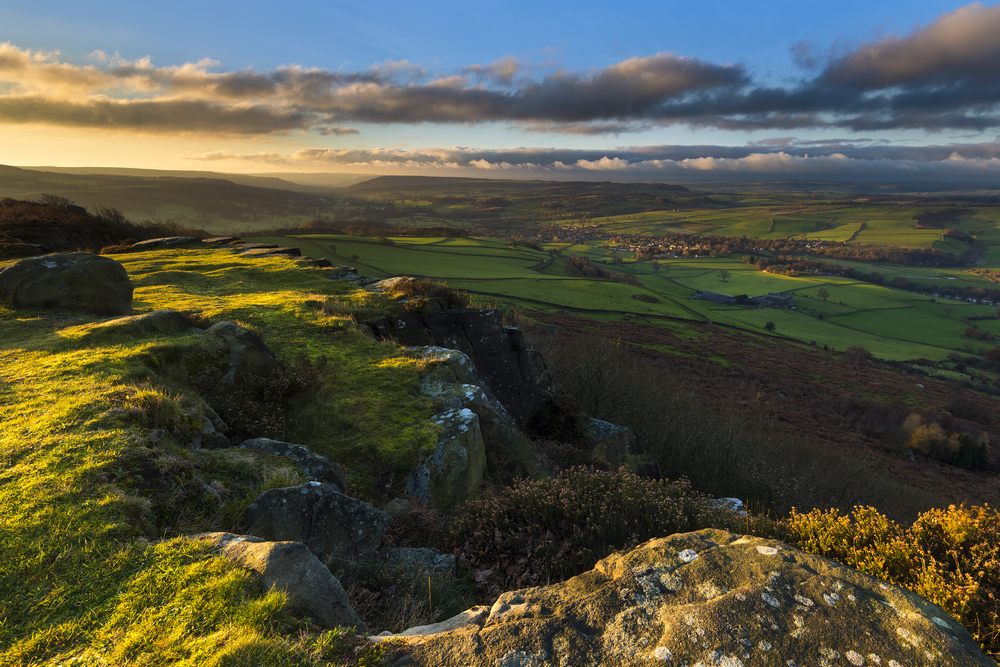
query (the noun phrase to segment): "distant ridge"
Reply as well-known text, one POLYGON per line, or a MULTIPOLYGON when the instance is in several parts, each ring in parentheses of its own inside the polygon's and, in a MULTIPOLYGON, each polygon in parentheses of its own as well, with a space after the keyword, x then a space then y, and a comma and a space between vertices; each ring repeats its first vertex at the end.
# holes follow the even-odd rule
POLYGON ((672 193, 688 193, 689 189, 681 185, 662 183, 623 183, 607 181, 580 181, 495 179, 464 177, 386 175, 375 177, 357 184, 349 186, 345 190, 356 193, 392 190, 439 190, 451 188, 477 188, 487 190, 515 190, 524 191, 559 188, 571 189, 586 188, 590 190, 600 190, 645 191, 655 190, 672 193))

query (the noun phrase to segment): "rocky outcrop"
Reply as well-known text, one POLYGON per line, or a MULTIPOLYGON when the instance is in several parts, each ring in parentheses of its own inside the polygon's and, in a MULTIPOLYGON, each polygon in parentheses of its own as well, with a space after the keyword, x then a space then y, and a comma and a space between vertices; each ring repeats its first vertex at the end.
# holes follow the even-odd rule
POLYGON ((406 490, 412 496, 440 510, 449 511, 466 499, 475 496, 487 474, 495 480, 537 474, 539 469, 529 441, 504 407, 481 380, 471 359, 461 351, 432 346, 410 348, 408 352, 427 361, 427 369, 421 381, 421 393, 435 400, 442 409, 433 419, 442 429, 434 452, 421 463, 408 480, 406 490))
POLYGON ((246 515, 249 533, 268 540, 289 540, 304 543, 318 558, 327 563, 337 560, 355 561, 368 559, 375 555, 389 522, 389 515, 367 503, 341 493, 335 485, 316 481, 297 486, 274 489, 264 492, 248 508, 246 515))
POLYGON ((626 464, 629 460, 631 455, 636 454, 636 435, 630 428, 595 418, 586 418, 582 423, 583 443, 594 458, 605 462, 611 466, 616 467, 626 464))
POLYGON ((89 253, 60 253, 22 259, 0 270, 0 303, 15 308, 57 308, 103 314, 124 314, 131 311, 133 287, 123 266, 114 260, 89 253))
POLYGON ((966 630, 942 610, 914 594, 825 559, 807 554, 776 541, 740 536, 717 530, 706 530, 652 540, 627 553, 613 555, 597 563, 593 570, 558 584, 503 593, 487 612, 475 608, 436 627, 417 628, 389 637, 399 643, 394 665, 462 666, 475 664, 513 666, 630 665, 840 665, 901 667, 905 665, 987 666, 995 664, 983 655, 966 630))
POLYGON ((520 425, 527 424, 536 413, 552 405, 551 377, 539 352, 528 347, 521 329, 502 325, 499 310, 456 309, 443 312, 421 313, 406 313, 374 319, 367 323, 376 336, 385 339, 390 338, 409 346, 434 346, 458 350, 465 353, 474 363, 480 377, 520 425))
POLYGON ((280 590, 287 594, 290 607, 308 614, 324 627, 351 626, 363 630, 365 626, 352 607, 340 582, 323 563, 301 543, 287 541, 269 542, 256 537, 219 532, 196 535, 192 538, 207 541, 218 554, 254 571, 260 578, 263 591, 280 590))
POLYGON ((405 489, 408 494, 431 506, 444 511, 451 510, 464 500, 476 494, 485 476, 486 464, 486 449, 478 416, 472 410, 463 407, 444 411, 433 418, 441 430, 434 451, 418 465, 408 478, 405 489))
POLYGON ((247 440, 240 444, 241 449, 259 452, 272 456, 286 458, 295 464, 306 476, 309 480, 333 484, 342 492, 346 490, 346 482, 343 470, 341 466, 331 461, 327 457, 317 454, 303 445, 274 440, 267 438, 255 438, 247 440))

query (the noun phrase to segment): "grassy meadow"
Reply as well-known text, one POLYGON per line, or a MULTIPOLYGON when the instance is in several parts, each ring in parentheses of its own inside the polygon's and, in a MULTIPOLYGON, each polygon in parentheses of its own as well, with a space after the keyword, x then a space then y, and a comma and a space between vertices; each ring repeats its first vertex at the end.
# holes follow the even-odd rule
MULTIPOLYGON (((153 439, 153 426, 177 413, 190 390, 150 373, 168 349, 183 349, 197 334, 155 334, 104 326, 104 317, 47 311, 15 311, 0 307, 0 498, 0 591, 0 664, 185 665, 326 664, 337 637, 288 615, 283 592, 262 593, 252 572, 212 554, 199 541, 177 536, 205 531, 234 529, 244 508, 265 489, 303 482, 301 474, 285 462, 261 460, 237 448, 218 450, 192 449, 171 437, 153 439)), ((393 345, 375 342, 347 324, 372 298, 285 259, 244 258, 227 251, 165 251, 117 255, 135 284, 134 310, 178 309, 205 320, 234 320, 258 332, 284 361, 306 359, 316 374, 315 388, 297 402, 282 435, 346 463, 354 491, 365 492, 412 467, 437 442, 432 403, 417 392, 422 365, 393 345), (328 305, 320 310, 309 304, 318 300, 328 305)))

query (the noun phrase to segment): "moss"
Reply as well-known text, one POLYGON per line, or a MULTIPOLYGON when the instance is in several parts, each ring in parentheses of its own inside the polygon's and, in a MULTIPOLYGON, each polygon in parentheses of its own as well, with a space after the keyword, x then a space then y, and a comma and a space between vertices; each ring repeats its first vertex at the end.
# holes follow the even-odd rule
MULTIPOLYGON (((84 664, 329 664, 329 637, 285 615, 281 595, 260 593, 249 572, 208 554, 184 538, 154 541, 181 533, 233 528, 244 506, 265 488, 299 480, 287 463, 237 450, 202 451, 183 448, 182 435, 190 426, 185 410, 189 387, 163 385, 147 364, 157 349, 183 343, 186 335, 146 334, 129 329, 87 336, 101 320, 56 312, 0 312, 0 533, 0 664, 55 663, 77 658, 84 664)), ((257 330, 282 360, 325 358, 318 385, 293 407, 285 435, 343 463, 356 472, 355 491, 372 492, 434 445, 432 405, 417 392, 419 364, 393 346, 373 341, 351 327, 350 290, 286 259, 241 258, 226 251, 161 251, 118 256, 134 280, 136 312, 167 308, 188 312, 200 320, 235 320, 257 330), (319 311, 304 304, 317 299, 328 304, 343 300, 344 307, 319 311)), ((343 659, 356 662, 372 658, 363 647, 348 646, 343 659)))

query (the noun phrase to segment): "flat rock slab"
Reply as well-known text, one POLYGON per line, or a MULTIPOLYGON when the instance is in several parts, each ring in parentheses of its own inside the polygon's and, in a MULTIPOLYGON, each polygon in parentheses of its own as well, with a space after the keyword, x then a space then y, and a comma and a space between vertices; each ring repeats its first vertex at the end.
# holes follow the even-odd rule
POLYGON ((141 251, 182 246, 192 244, 199 243, 199 240, 190 236, 175 236, 171 237, 164 237, 144 240, 136 243, 131 246, 131 250, 141 251))
POLYGON ((736 535, 720 530, 705 530, 651 540, 627 553, 613 555, 597 563, 591 571, 558 584, 507 592, 499 597, 485 616, 478 608, 446 622, 440 632, 420 627, 390 637, 399 648, 389 664, 434 666, 497 665, 725 665, 731 667, 758 665, 871 665, 897 667, 918 665, 993 666, 964 628, 941 609, 917 595, 818 556, 809 555, 780 542, 736 535))

